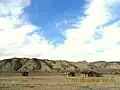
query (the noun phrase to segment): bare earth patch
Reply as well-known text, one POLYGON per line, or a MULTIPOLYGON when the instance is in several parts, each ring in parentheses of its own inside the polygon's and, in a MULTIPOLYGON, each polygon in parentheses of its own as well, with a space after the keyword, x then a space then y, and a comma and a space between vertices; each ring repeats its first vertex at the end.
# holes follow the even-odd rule
POLYGON ((1 76, 0 79, 0 90, 108 90, 106 89, 111 90, 120 90, 120 76, 113 76, 97 77, 86 77, 88 78, 81 77, 72 77, 56 76, 30 76, 26 77, 18 76, 1 76))

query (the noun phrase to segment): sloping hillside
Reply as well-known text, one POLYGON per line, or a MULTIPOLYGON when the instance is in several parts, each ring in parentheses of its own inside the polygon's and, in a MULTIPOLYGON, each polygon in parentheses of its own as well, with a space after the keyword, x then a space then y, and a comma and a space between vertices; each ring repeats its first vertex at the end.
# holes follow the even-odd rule
POLYGON ((90 63, 89 66, 90 69, 93 69, 103 73, 117 73, 115 72, 120 73, 120 62, 108 62, 102 61, 98 61, 96 62, 90 63))
POLYGON ((53 60, 44 59, 40 59, 32 58, 34 59, 24 58, 12 58, 8 59, 5 59, 0 61, 0 71, 14 72, 19 71, 27 71, 31 72, 34 71, 49 72, 59 72, 70 71, 74 71, 80 69, 80 67, 85 66, 83 63, 83 66, 81 62, 81 65, 79 62, 78 64, 76 63, 66 61, 60 60, 53 61, 53 60))
POLYGON ((90 63, 91 68, 109 68, 120 69, 120 62, 108 62, 102 61, 98 61, 96 62, 90 63))
POLYGON ((0 71, 2 72, 6 72, 6 71, 8 72, 27 71, 31 72, 35 71, 44 72, 58 72, 73 71, 77 71, 87 69, 91 69, 106 73, 111 73, 120 72, 120 62, 111 62, 99 61, 90 63, 85 61, 73 62, 71 62, 63 60, 58 60, 54 61, 56 60, 41 59, 31 58, 33 59, 27 58, 11 58, 9 59, 5 59, 0 61, 0 71))

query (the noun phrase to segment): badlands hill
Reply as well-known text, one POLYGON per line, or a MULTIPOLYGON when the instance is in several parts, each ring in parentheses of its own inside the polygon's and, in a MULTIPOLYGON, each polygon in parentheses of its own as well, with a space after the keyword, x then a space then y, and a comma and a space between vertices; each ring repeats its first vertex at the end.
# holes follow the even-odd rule
POLYGON ((97 70, 97 71, 105 73, 117 73, 115 72, 119 73, 120 71, 120 62, 111 62, 99 61, 90 63, 90 62, 83 61, 75 62, 71 62, 63 60, 53 60, 43 59, 31 58, 33 59, 27 58, 12 58, 8 59, 0 60, 0 72, 18 72, 22 71, 35 72, 58 72, 73 71, 77 71, 87 69, 97 70))

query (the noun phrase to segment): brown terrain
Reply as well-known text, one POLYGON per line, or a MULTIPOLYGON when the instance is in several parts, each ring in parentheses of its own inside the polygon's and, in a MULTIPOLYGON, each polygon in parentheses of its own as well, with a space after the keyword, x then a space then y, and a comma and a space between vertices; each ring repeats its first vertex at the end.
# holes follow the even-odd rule
POLYGON ((41 59, 31 58, 33 59, 27 58, 12 58, 8 59, 5 59, 0 61, 0 90, 107 90, 105 89, 114 90, 120 90, 120 75, 119 77, 120 69, 120 62, 107 62, 103 61, 91 62, 82 61, 76 62, 71 62, 63 60, 55 60, 41 59), (87 69, 92 70, 103 73, 103 77, 81 77, 83 76, 67 77, 62 75, 63 72, 78 72, 82 70, 86 70, 87 69), (29 72, 29 73, 28 77, 21 76, 20 72, 21 73, 22 72, 25 71, 29 72))
POLYGON ((73 71, 85 69, 89 69, 96 70, 103 73, 119 73, 120 71, 120 62, 107 62, 103 61, 91 62, 91 63, 84 61, 75 62, 71 62, 63 60, 58 60, 54 61, 56 60, 41 59, 31 58, 33 59, 25 58, 11 58, 9 59, 5 59, 0 61, 0 72, 19 72, 23 71, 34 72, 60 72, 73 71))

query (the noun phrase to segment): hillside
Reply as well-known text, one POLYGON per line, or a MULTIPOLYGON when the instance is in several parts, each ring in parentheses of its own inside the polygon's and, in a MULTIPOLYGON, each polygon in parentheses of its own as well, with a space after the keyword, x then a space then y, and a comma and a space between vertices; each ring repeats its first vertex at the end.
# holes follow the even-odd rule
POLYGON ((54 61, 56 60, 41 59, 31 58, 33 59, 27 58, 11 58, 9 59, 5 59, 0 61, 0 72, 14 72, 27 71, 32 72, 36 71, 43 72, 59 72, 72 71, 76 71, 86 69, 91 69, 106 73, 111 73, 120 72, 120 62, 108 62, 102 61, 94 62, 90 63, 85 61, 73 62, 71 62, 63 60, 58 60, 54 61))

